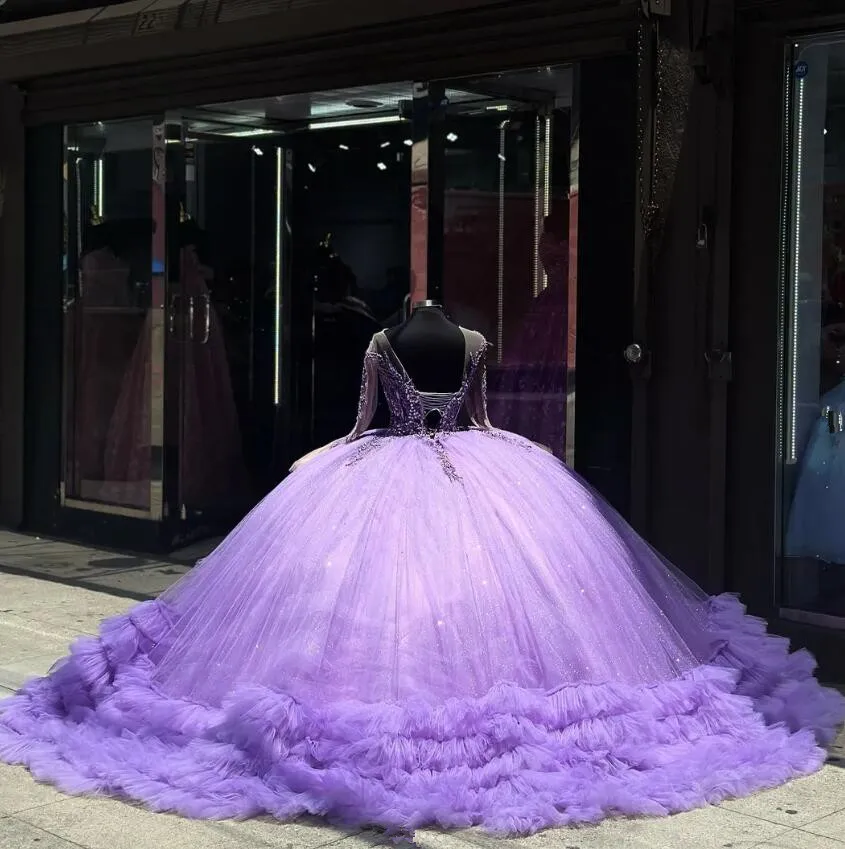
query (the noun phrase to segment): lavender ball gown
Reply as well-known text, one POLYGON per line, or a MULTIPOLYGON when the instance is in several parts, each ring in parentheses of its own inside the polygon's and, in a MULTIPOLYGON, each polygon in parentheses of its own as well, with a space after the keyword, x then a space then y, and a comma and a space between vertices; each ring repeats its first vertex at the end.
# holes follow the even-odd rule
POLYGON ((451 396, 417 392, 383 334, 376 334, 367 354, 358 420, 349 437, 311 454, 217 549, 165 595, 103 624, 99 636, 82 638, 47 677, 33 681, 0 707, 0 760, 27 765, 34 776, 71 793, 111 794, 143 802, 152 809, 205 818, 318 814, 340 823, 406 830, 427 824, 520 833, 620 814, 667 814, 758 790, 816 770, 845 711, 842 698, 817 684, 809 654, 793 653, 731 596, 707 597, 655 553, 582 481, 545 450, 489 424, 485 406, 485 339, 465 330, 467 356, 463 386, 451 396), (381 379, 393 416, 389 430, 368 433, 381 379), (424 413, 437 408, 440 427, 426 431, 424 413))

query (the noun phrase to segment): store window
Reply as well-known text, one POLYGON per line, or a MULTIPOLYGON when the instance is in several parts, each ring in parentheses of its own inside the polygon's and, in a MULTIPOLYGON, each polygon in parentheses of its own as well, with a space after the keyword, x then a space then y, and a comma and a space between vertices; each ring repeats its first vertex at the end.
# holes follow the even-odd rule
POLYGON ((782 458, 783 508, 781 512, 783 541, 781 607, 800 615, 845 617, 845 37, 840 41, 812 41, 796 45, 788 70, 788 202, 785 207, 784 230, 783 399, 782 458))
POLYGON ((63 496, 68 504, 107 505, 115 512, 136 510, 145 513, 157 507, 154 480, 162 477, 153 460, 161 445, 161 419, 152 400, 160 391, 161 368, 154 369, 150 357, 150 343, 154 329, 151 302, 153 287, 163 274, 163 257, 154 255, 156 236, 152 213, 155 183, 153 122, 149 119, 108 123, 98 122, 69 126, 65 130, 64 193, 64 342, 65 348, 63 496))
POLYGON ((489 378, 490 416, 495 425, 520 433, 571 461, 574 351, 574 263, 569 262, 577 222, 571 165, 572 67, 544 67, 490 76, 423 83, 415 81, 203 105, 127 121, 95 121, 65 127, 64 378, 62 505, 79 510, 171 522, 193 538, 225 531, 285 474, 292 460, 349 432, 357 408, 361 359, 374 332, 403 322, 413 298, 442 300, 453 320, 484 333, 491 343, 489 378))
POLYGON ((444 192, 444 298, 449 309, 461 323, 482 331, 492 345, 488 369, 490 419, 496 426, 513 431, 549 448, 559 459, 572 461, 574 454, 572 420, 574 411, 575 263, 570 261, 570 248, 577 243, 576 193, 571 187, 571 116, 573 76, 572 66, 539 68, 450 83, 466 98, 483 91, 472 108, 447 116, 444 192))

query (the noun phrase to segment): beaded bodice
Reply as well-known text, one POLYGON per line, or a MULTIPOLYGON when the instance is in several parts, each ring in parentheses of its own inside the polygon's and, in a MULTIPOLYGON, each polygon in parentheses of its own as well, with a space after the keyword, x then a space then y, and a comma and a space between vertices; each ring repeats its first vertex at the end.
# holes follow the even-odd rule
POLYGON ((394 435, 434 434, 451 432, 458 428, 461 411, 466 407, 471 423, 477 427, 490 428, 486 411, 486 373, 484 359, 487 343, 482 335, 462 328, 465 341, 465 363, 462 385, 453 393, 428 393, 417 389, 383 332, 375 334, 366 354, 357 422, 348 439, 355 439, 367 429, 375 411, 378 380, 382 385, 391 416, 389 432, 394 435))
POLYGON ((375 334, 365 355, 357 419, 354 427, 347 437, 315 450, 301 458, 292 466, 292 471, 344 441, 350 443, 364 436, 358 449, 347 459, 347 465, 355 465, 395 438, 422 438, 434 451, 446 476, 453 481, 462 480, 451 460, 446 446, 449 434, 459 429, 461 411, 466 410, 470 426, 495 437, 510 438, 493 428, 488 418, 486 403, 486 351, 488 343, 481 334, 461 328, 465 343, 465 357, 463 378, 460 387, 453 393, 426 393, 417 389, 383 331, 375 334), (379 382, 381 382, 391 415, 391 423, 387 431, 377 431, 367 434, 377 407, 379 382))
POLYGON ((448 432, 457 429, 459 415, 464 405, 468 387, 473 378, 479 358, 476 354, 465 369, 461 387, 453 393, 426 393, 418 390, 402 365, 394 355, 388 352, 368 354, 377 358, 378 372, 391 415, 390 432, 399 435, 409 435, 417 433, 448 432))

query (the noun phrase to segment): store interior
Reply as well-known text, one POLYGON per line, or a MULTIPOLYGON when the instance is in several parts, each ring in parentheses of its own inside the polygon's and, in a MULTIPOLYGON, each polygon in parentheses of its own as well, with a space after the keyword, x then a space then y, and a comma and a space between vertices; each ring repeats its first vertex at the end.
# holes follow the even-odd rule
MULTIPOLYGON (((179 544, 225 531, 282 479, 294 458, 349 431, 355 417, 362 355, 373 332, 402 321, 408 312, 412 277, 412 159, 421 140, 414 96, 421 86, 409 82, 218 104, 129 121, 96 122, 66 127, 65 200, 65 493, 79 509, 149 511, 157 480, 164 482, 165 513, 178 514, 184 526, 179 544)), ((568 267, 572 228, 570 185, 572 68, 545 68, 441 83, 444 97, 426 143, 442 145, 444 168, 438 201, 443 213, 442 301, 453 320, 484 333, 491 342, 490 405, 494 422, 545 443, 565 460, 567 405, 573 405, 574 317, 575 272, 568 267)))

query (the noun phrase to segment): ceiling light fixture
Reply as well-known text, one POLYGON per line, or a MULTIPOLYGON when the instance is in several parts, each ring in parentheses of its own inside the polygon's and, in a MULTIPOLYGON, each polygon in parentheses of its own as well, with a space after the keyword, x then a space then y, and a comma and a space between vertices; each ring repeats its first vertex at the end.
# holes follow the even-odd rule
POLYGON ((387 124, 398 123, 404 119, 399 115, 384 115, 365 118, 355 118, 323 121, 310 123, 308 125, 308 130, 319 130, 387 124))
POLYGON ((222 134, 232 138, 245 138, 262 136, 273 135, 277 132, 271 129, 257 128, 251 128, 251 129, 232 131, 222 134))
POLYGON ((448 141, 453 143, 457 141, 459 137, 453 132, 449 132, 446 137, 448 141))
POLYGON ((263 150, 254 144, 251 149, 254 154, 258 156, 263 156, 264 154, 263 150))
POLYGON ((385 171, 387 170, 387 166, 384 162, 381 162, 377 163, 377 168, 381 171, 385 171))

